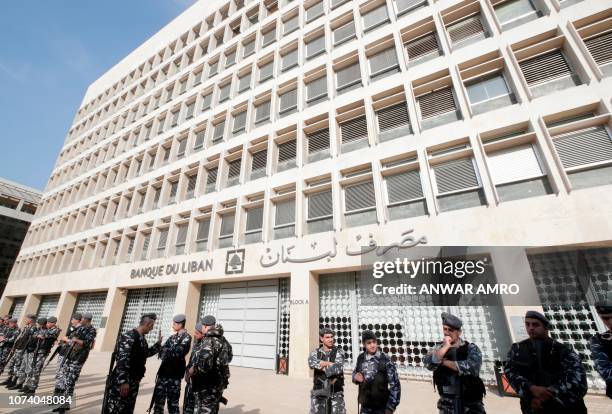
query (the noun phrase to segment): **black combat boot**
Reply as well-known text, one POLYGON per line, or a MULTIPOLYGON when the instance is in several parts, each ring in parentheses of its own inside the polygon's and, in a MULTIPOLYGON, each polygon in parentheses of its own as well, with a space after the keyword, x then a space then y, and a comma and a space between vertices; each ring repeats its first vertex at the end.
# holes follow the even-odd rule
POLYGON ((18 392, 22 393, 26 395, 31 395, 35 394, 35 389, 33 389, 28 387, 24 387, 18 392))
POLYGON ((20 390, 23 386, 22 384, 18 384, 15 382, 13 382, 13 384, 9 386, 5 387, 9 390, 20 390))
POLYGON ((6 386, 11 385, 12 381, 12 377, 7 377, 4 381, 0 383, 1 386, 6 386))

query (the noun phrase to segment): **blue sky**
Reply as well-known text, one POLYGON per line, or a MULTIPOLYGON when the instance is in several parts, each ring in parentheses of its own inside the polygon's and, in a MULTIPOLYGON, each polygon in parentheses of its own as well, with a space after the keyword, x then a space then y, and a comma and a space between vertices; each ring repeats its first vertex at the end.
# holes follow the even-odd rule
POLYGON ((87 86, 189 6, 195 0, 108 0, 102 1, 32 0, 4 2, 0 16, 0 138, 2 143, 0 153, 0 176, 41 190, 44 188, 87 86))

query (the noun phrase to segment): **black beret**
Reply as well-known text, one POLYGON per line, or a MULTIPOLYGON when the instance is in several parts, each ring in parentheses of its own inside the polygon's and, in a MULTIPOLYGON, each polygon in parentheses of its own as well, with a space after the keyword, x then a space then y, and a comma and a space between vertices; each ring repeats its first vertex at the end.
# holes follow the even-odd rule
POLYGON ((216 323, 216 319, 215 317, 211 315, 206 315, 202 320, 202 324, 206 326, 214 326, 216 323))
POLYGON ((461 329, 462 325, 462 320, 457 317, 456 316, 446 312, 443 312, 441 315, 442 320, 442 324, 450 327, 454 329, 461 329))
POLYGON ((144 313, 146 314, 142 314, 141 319, 147 318, 149 319, 156 320, 157 318, 157 317, 156 313, 144 313))
POLYGON ((57 322, 57 318, 52 316, 53 317, 49 317, 47 320, 48 323, 55 323, 57 322))
POLYGON ((550 321, 545 317, 545 315, 537 311, 531 310, 530 310, 526 312, 525 317, 526 318, 536 319, 539 320, 547 327, 550 325, 550 321))
POLYGON ((184 323, 186 320, 186 316, 183 314, 178 314, 173 317, 173 322, 180 323, 184 323))
POLYGON ((612 313, 612 302, 608 301, 600 301, 594 304, 597 313, 601 315, 602 314, 608 314, 612 313))

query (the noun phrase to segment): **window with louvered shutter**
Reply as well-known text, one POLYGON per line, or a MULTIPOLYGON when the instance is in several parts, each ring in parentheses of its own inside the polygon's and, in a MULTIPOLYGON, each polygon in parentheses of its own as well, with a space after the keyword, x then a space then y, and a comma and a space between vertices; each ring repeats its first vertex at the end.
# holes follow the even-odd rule
POLYGON ((180 141, 179 142, 179 146, 177 154, 180 157, 184 155, 186 150, 187 140, 188 139, 184 139, 180 141))
POLYGON ((283 23, 283 34, 285 35, 290 33, 297 29, 299 26, 299 15, 296 15, 296 16, 288 20, 283 23))
POLYGON ((154 204, 158 203, 160 198, 161 192, 161 187, 159 188, 155 188, 154 200, 154 204))
POLYGON ((298 49, 296 49, 282 56, 282 71, 285 71, 297 65, 298 63, 298 49))
POLYGON ((186 119, 189 119, 193 117, 195 109, 195 101, 186 106, 186 119))
POLYGON ((260 123, 266 121, 270 119, 270 114, 271 102, 269 101, 265 101, 267 102, 262 103, 257 106, 256 107, 256 123, 260 123))
POLYGON ((361 75, 359 62, 356 62, 346 67, 341 69, 336 72, 337 82, 337 89, 340 90, 353 85, 361 83, 361 75))
POLYGON ((326 128, 307 135, 308 141, 308 153, 311 154, 316 153, 322 151, 329 151, 330 147, 329 129, 326 128))
POLYGON ((285 113, 293 110, 297 108, 297 89, 293 89, 293 90, 286 92, 280 96, 280 114, 285 113))
POLYGON ((483 36, 486 34, 483 26, 481 21, 480 14, 469 17, 458 22, 454 23, 447 28, 450 37, 453 44, 466 40, 473 37, 479 36, 483 36))
POLYGON ((257 231, 261 231, 263 224, 263 207, 258 207, 256 208, 252 208, 247 210, 246 231, 247 233, 257 231))
POLYGON ((375 77, 381 74, 386 73, 392 71, 396 72, 399 71, 399 65, 396 52, 394 46, 369 57, 370 72, 372 77, 375 77))
POLYGON ((404 127, 410 127, 409 115, 406 102, 402 102, 376 111, 379 130, 381 133, 404 127))
POLYGON ((228 186, 237 184, 240 176, 241 166, 241 159, 237 159, 228 163, 229 168, 228 175, 228 186))
POLYGON ((296 151, 296 140, 292 140, 278 145, 278 165, 280 170, 281 164, 283 165, 288 164, 295 165, 296 151))
POLYGON ((306 58, 309 59, 325 51, 325 35, 323 34, 318 37, 309 41, 306 45, 306 58))
POLYGON ((146 260, 148 253, 150 240, 151 234, 149 233, 144 235, 143 243, 140 260, 146 260))
POLYGON ((519 63, 522 72, 529 86, 530 86, 560 78, 571 76, 572 72, 561 50, 555 50, 538 56, 524 60, 519 63))
POLYGON ((452 89, 453 88, 449 87, 417 97, 417 100, 421 114, 422 119, 425 119, 457 110, 456 107, 452 89))
POLYGON ((145 127, 145 132, 144 137, 145 141, 149 139, 151 134, 152 124, 150 124, 145 127))
POLYGON ((327 77, 323 76, 306 84, 307 103, 313 104, 327 98, 327 77))
POLYGON ((159 121, 158 126, 158 132, 157 130, 158 135, 163 133, 164 130, 165 118, 161 118, 159 121))
POLYGON ((200 84, 201 83, 202 75, 202 71, 200 71, 195 74, 194 79, 193 86, 196 86, 200 84))
POLYGON ((395 0, 396 5, 398 14, 399 15, 406 13, 411 10, 415 9, 418 7, 427 5, 427 0, 395 0))
POLYGON ((295 198, 290 200, 275 203, 275 228, 291 225, 295 224, 295 198))
POLYGON ((132 253, 135 241, 135 238, 133 237, 128 237, 128 241, 127 256, 129 256, 125 259, 129 260, 129 257, 132 253))
MULTIPOLYGON (((202 242, 204 242, 204 249, 206 246, 206 242, 208 241, 210 225, 210 218, 208 218, 198 222, 198 228, 196 238, 196 244, 198 245, 202 242)), ((200 251, 202 250, 197 250, 200 251)))
POLYGON ((338 7, 343 4, 349 1, 350 0, 331 0, 331 7, 332 9, 338 7))
POLYGON ((143 210, 146 198, 146 192, 142 193, 139 193, 139 209, 138 207, 139 212, 142 212, 143 210))
POLYGON ((231 87, 231 83, 227 83, 229 84, 222 85, 220 89, 219 103, 220 102, 222 102, 228 99, 230 95, 231 87))
POLYGON ((342 144, 363 140, 367 139, 368 135, 367 124, 366 116, 362 116, 357 118, 350 120, 340 124, 340 129, 342 141, 342 144))
POLYGON ((203 96, 202 111, 204 111, 210 108, 211 107, 212 99, 212 94, 208 94, 203 96))
POLYGON ((205 138, 206 130, 201 130, 196 133, 196 136, 194 146, 195 149, 199 149, 199 148, 203 147, 204 142, 205 138))
POLYGON ((323 1, 319 1, 321 2, 316 3, 306 10, 306 22, 308 23, 319 17, 324 14, 324 8, 323 1))
POLYGON ((172 203, 174 202, 177 194, 178 185, 178 181, 176 181, 171 183, 169 198, 169 202, 172 203))
POLYGON ((187 191, 187 198, 191 198, 194 196, 197 180, 197 174, 193 174, 195 175, 188 176, 187 191))
POLYGON ((185 79, 184 81, 180 82, 179 91, 180 94, 182 94, 186 92, 187 82, 185 79))
POLYGON ((520 20, 524 22, 526 17, 531 15, 535 18, 537 18, 537 12, 530 0, 509 0, 495 6, 494 10, 497 17, 503 28, 509 28, 512 22, 520 20))
POLYGON ((217 178, 218 169, 219 168, 215 167, 208 170, 206 185, 206 189, 205 189, 207 193, 214 191, 215 189, 217 178))
POLYGON ((158 246, 158 250, 164 250, 167 242, 168 230, 167 228, 165 229, 161 229, 159 233, 158 246))
POLYGON ((232 129, 233 134, 237 134, 245 130, 247 112, 245 111, 235 115, 234 118, 233 131, 232 129))
POLYGON ((612 140, 605 127, 600 125, 562 134, 554 135, 553 140, 554 146, 565 169, 569 169, 612 160, 612 140))
POLYGON ((608 63, 612 62, 612 31, 606 32, 608 33, 598 34, 583 41, 595 61, 599 65, 604 65, 608 63))
POLYGON ((223 138, 225 126, 225 120, 224 120, 216 125, 215 124, 212 140, 213 143, 222 140, 223 138))
POLYGON ((374 187, 373 182, 369 181, 347 186, 344 188, 345 198, 345 208, 347 213, 374 208, 375 208, 376 204, 374 192, 374 187))
POLYGON ((246 57, 251 55, 255 50, 255 40, 253 40, 245 44, 244 45, 244 52, 243 57, 246 57))
POLYGON ((221 237, 231 237, 233 236, 234 228, 235 216, 232 212, 231 214, 226 214, 221 217, 220 236, 221 237))
POLYGON ((386 4, 382 4, 382 5, 376 8, 369 11, 363 15, 364 30, 367 31, 371 29, 388 21, 389 19, 388 13, 387 9, 386 4))
POLYGON ((273 74, 273 66, 274 62, 272 61, 264 65, 259 68, 260 73, 259 74, 259 83, 263 83, 266 80, 272 78, 273 74))
POLYGON ((497 151, 488 155, 491 174, 495 185, 518 181, 542 176, 543 172, 538 160, 534 149, 532 145, 523 145, 516 147, 497 151))
POLYGON ((218 72, 218 66, 219 62, 217 61, 210 64, 209 77, 211 77, 217 74, 218 72))
POLYGON ((354 37, 355 35, 355 26, 353 21, 351 21, 337 28, 333 31, 334 45, 337 45, 345 41, 354 37))
POLYGON ((166 162, 169 160, 170 156, 171 148, 164 148, 163 150, 164 152, 163 157, 163 161, 166 162))
POLYGON ((390 205, 423 198, 423 195, 419 170, 411 170, 384 177, 387 188, 388 201, 390 205))
POLYGON ((276 40, 276 31, 277 30, 273 29, 269 31, 263 34, 262 47, 264 47, 272 43, 276 40))
POLYGON ((252 179, 257 178, 265 175, 267 160, 267 150, 265 149, 252 154, 251 178, 252 179))
POLYGON ((176 245, 175 243, 176 250, 176 254, 180 254, 184 253, 184 248, 186 241, 188 228, 188 224, 184 224, 177 226, 177 228, 176 245))
POLYGON ((226 64, 225 62, 226 67, 230 67, 232 65, 236 62, 236 52, 235 50, 228 55, 226 55, 226 64))
POLYGON ((312 220, 329 217, 333 215, 332 196, 331 190, 321 192, 312 194, 308 196, 308 219, 312 220))
POLYGON ((479 184, 472 158, 464 158, 435 165, 433 168, 437 184, 438 194, 444 194, 476 187, 479 187, 479 184))
POLYGON ((242 92, 250 88, 251 80, 251 73, 249 72, 250 73, 246 74, 239 78, 239 92, 242 92))

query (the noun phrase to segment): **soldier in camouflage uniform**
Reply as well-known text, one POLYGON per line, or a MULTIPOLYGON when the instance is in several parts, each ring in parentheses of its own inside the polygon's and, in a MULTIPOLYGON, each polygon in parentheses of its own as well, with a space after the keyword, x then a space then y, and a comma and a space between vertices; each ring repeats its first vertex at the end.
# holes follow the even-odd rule
POLYGON ((163 414, 165 403, 167 399, 168 411, 171 414, 179 414, 179 403, 181 388, 181 381, 185 373, 186 363, 185 358, 189 351, 191 343, 191 337, 185 329, 186 316, 182 314, 174 316, 173 321, 172 328, 175 333, 168 338, 162 347, 159 353, 159 357, 162 361, 157 374, 156 382, 154 392, 154 414, 163 414))
POLYGON ((20 332, 19 328, 17 326, 17 318, 12 318, 8 320, 6 325, 0 337, 0 372, 3 372, 6 365, 8 361, 8 357, 18 336, 20 332))
POLYGON ((524 414, 586 414, 586 409, 583 398, 587 391, 586 373, 579 357, 569 346, 549 338, 548 330, 550 323, 544 315, 535 311, 527 311, 525 318, 525 325, 529 338, 518 343, 514 343, 509 351, 504 371, 509 382, 520 397, 521 409, 524 414))
POLYGON ((591 357, 595 365, 597 371, 606 383, 606 393, 608 397, 612 399, 612 301, 600 302, 595 305, 596 311, 608 330, 603 333, 599 333, 593 336, 590 340, 591 357))
POLYGON ((310 368, 314 370, 313 384, 313 388, 311 392, 311 403, 310 414, 346 414, 344 398, 344 354, 341 348, 335 346, 335 334, 330 328, 323 328, 320 332, 320 338, 321 346, 310 353, 308 364, 310 368), (331 409, 327 411, 327 404, 331 404, 331 409))
MULTIPOLYGON (((73 331, 70 337, 61 338, 67 343, 69 347, 64 357, 64 361, 56 382, 54 394, 72 398, 75 386, 83 366, 86 361, 93 346, 97 332, 95 328, 90 324, 93 317, 92 313, 84 313, 79 327, 73 331)), ((52 411, 62 412, 69 409, 70 404, 63 404, 52 411)))
POLYGON ((185 380, 187 384, 185 390, 184 402, 183 407, 183 414, 193 414, 194 410, 195 403, 195 399, 193 391, 190 383, 188 370, 193 366, 194 357, 198 352, 205 334, 202 333, 203 325, 198 321, 195 326, 194 334, 194 338, 192 350, 186 369, 185 380))
POLYGON ((75 330, 80 326, 82 317, 81 313, 74 313, 71 318, 70 323, 65 335, 60 340, 58 344, 59 348, 57 359, 56 375, 55 378, 56 382, 59 380, 60 368, 62 365, 64 357, 68 350, 70 346, 68 343, 67 339, 71 337, 75 330))
POLYGON ((214 317, 209 315, 202 320, 204 337, 188 371, 189 378, 193 391, 195 399, 194 408, 194 413, 199 414, 217 414, 219 409, 219 405, 223 392, 227 383, 226 375, 228 362, 224 350, 222 335, 216 325, 216 321, 214 317))
POLYGON ((396 409, 399 404, 401 395, 401 388, 399 378, 395 364, 384 354, 378 348, 378 344, 376 336, 372 331, 367 330, 362 333, 362 343, 364 347, 364 351, 359 356, 352 374, 352 382, 359 385, 359 395, 358 399, 361 406, 360 414, 392 414, 396 409))
POLYGON ((6 388, 11 390, 20 387, 17 383, 19 377, 23 376, 25 371, 25 364, 24 364, 26 349, 31 341, 36 329, 35 322, 36 316, 32 314, 26 316, 25 320, 25 324, 18 338, 16 339, 12 356, 8 364, 8 373, 9 377, 7 381, 5 381, 6 388))
POLYGON ((40 376, 45 360, 58 337, 61 330, 56 325, 57 321, 57 317, 49 317, 47 321, 45 328, 37 333, 38 349, 34 359, 31 363, 31 366, 23 386, 21 392, 27 394, 34 394, 37 388, 39 382, 40 376))
POLYGON ((433 372, 434 383, 440 395, 437 405, 440 414, 485 414, 483 399, 485 391, 484 384, 478 375, 482 364, 482 354, 476 345, 468 342, 461 338, 462 321, 457 317, 446 312, 441 314, 444 336, 442 342, 429 351, 424 360, 425 367, 433 372))
POLYGON ((122 335, 117 345, 116 354, 116 364, 111 373, 111 380, 106 403, 106 414, 128 414, 133 412, 141 380, 144 376, 146 369, 146 359, 157 354, 161 347, 161 339, 150 348, 145 337, 153 328, 157 317, 155 313, 148 313, 141 316, 139 326, 122 335))

